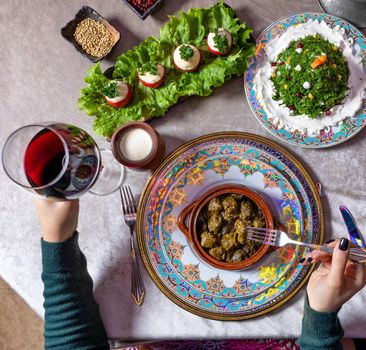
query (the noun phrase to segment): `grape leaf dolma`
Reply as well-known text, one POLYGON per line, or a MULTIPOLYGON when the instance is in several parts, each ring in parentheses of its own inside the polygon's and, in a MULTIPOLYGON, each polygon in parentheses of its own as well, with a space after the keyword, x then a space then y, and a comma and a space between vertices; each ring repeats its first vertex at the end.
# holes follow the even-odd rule
POLYGON ((246 239, 246 227, 265 227, 265 219, 262 210, 251 200, 242 195, 236 194, 229 194, 216 197, 210 200, 204 207, 199 214, 197 222, 197 230, 201 245, 205 250, 209 254, 216 259, 222 261, 235 263, 246 259, 251 256, 260 248, 261 244, 246 239))

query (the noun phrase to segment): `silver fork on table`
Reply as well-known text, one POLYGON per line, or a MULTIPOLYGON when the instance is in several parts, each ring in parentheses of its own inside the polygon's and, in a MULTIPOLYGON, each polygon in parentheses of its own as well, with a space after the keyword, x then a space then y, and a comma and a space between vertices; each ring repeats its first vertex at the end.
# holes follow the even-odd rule
MULTIPOLYGON (((250 240, 259 242, 263 244, 280 247, 282 247, 288 244, 294 244, 307 247, 312 250, 318 250, 333 254, 333 248, 323 245, 308 243, 303 242, 294 240, 288 237, 288 235, 283 231, 272 229, 261 228, 247 227, 247 238, 250 240)), ((350 248, 350 259, 356 261, 360 263, 366 263, 366 252, 359 248, 350 248)))
POLYGON ((134 234, 136 221, 137 211, 136 206, 131 190, 129 186, 123 186, 120 188, 120 192, 122 204, 122 209, 125 223, 126 223, 130 230, 130 244, 131 266, 131 290, 132 296, 134 300, 137 305, 141 305, 143 301, 145 293, 144 287, 142 281, 138 263, 137 258, 134 240, 134 234))

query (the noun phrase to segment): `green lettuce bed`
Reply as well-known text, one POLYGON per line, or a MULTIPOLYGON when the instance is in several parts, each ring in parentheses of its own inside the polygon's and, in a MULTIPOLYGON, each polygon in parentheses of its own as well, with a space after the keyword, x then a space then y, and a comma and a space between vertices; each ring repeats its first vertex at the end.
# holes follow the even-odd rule
POLYGON ((113 74, 113 78, 121 79, 130 85, 133 92, 133 99, 127 107, 116 109, 108 105, 100 92, 105 84, 109 81, 103 74, 99 63, 91 67, 85 80, 88 86, 82 89, 78 104, 79 109, 85 111, 88 116, 96 116, 93 127, 95 132, 106 137, 110 137, 116 128, 129 121, 143 121, 155 117, 164 115, 170 107, 183 97, 192 95, 207 96, 212 93, 213 89, 221 86, 232 77, 242 75, 247 68, 249 59, 254 52, 254 44, 250 38, 251 29, 238 19, 233 9, 221 2, 209 8, 190 9, 188 13, 180 12, 178 16, 172 16, 169 21, 160 29, 160 38, 151 36, 137 46, 118 57, 113 74), (186 72, 175 69, 173 62, 172 55, 175 48, 182 43, 189 43, 199 48, 203 57, 199 70, 195 72, 186 72), (140 83, 137 76, 137 69, 148 61, 155 61, 165 66, 168 71, 164 84, 157 89, 147 88, 140 83), (233 37, 233 46, 228 55, 220 57, 215 56, 208 52, 206 45, 206 38, 208 33, 220 27, 227 29, 233 37))

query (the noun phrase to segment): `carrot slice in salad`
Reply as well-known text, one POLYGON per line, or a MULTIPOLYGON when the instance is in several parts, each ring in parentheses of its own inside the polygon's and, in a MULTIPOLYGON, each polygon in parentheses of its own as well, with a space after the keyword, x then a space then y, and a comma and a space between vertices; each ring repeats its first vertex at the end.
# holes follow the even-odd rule
POLYGON ((316 68, 319 66, 324 65, 327 60, 327 56, 326 55, 322 55, 318 57, 311 63, 311 68, 315 69, 316 68))

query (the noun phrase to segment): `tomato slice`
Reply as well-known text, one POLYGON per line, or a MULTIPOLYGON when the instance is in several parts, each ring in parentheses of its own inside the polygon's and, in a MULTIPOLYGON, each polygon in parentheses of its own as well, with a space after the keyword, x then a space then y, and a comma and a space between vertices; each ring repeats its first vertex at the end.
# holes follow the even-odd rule
POLYGON ((139 74, 138 77, 141 83, 145 86, 151 88, 156 88, 163 84, 163 83, 165 79, 165 70, 164 68, 164 73, 162 77, 157 82, 153 83, 149 83, 145 81, 142 79, 141 78, 139 74))
POLYGON ((130 101, 132 97, 132 92, 130 87, 126 83, 128 90, 127 94, 125 98, 121 100, 116 102, 117 101, 111 101, 108 97, 104 96, 105 99, 107 103, 111 106, 115 108, 121 108, 126 106, 130 101))
POLYGON ((208 41, 207 43, 207 47, 209 52, 215 55, 220 56, 224 54, 225 53, 222 53, 211 48, 208 44, 208 41))

